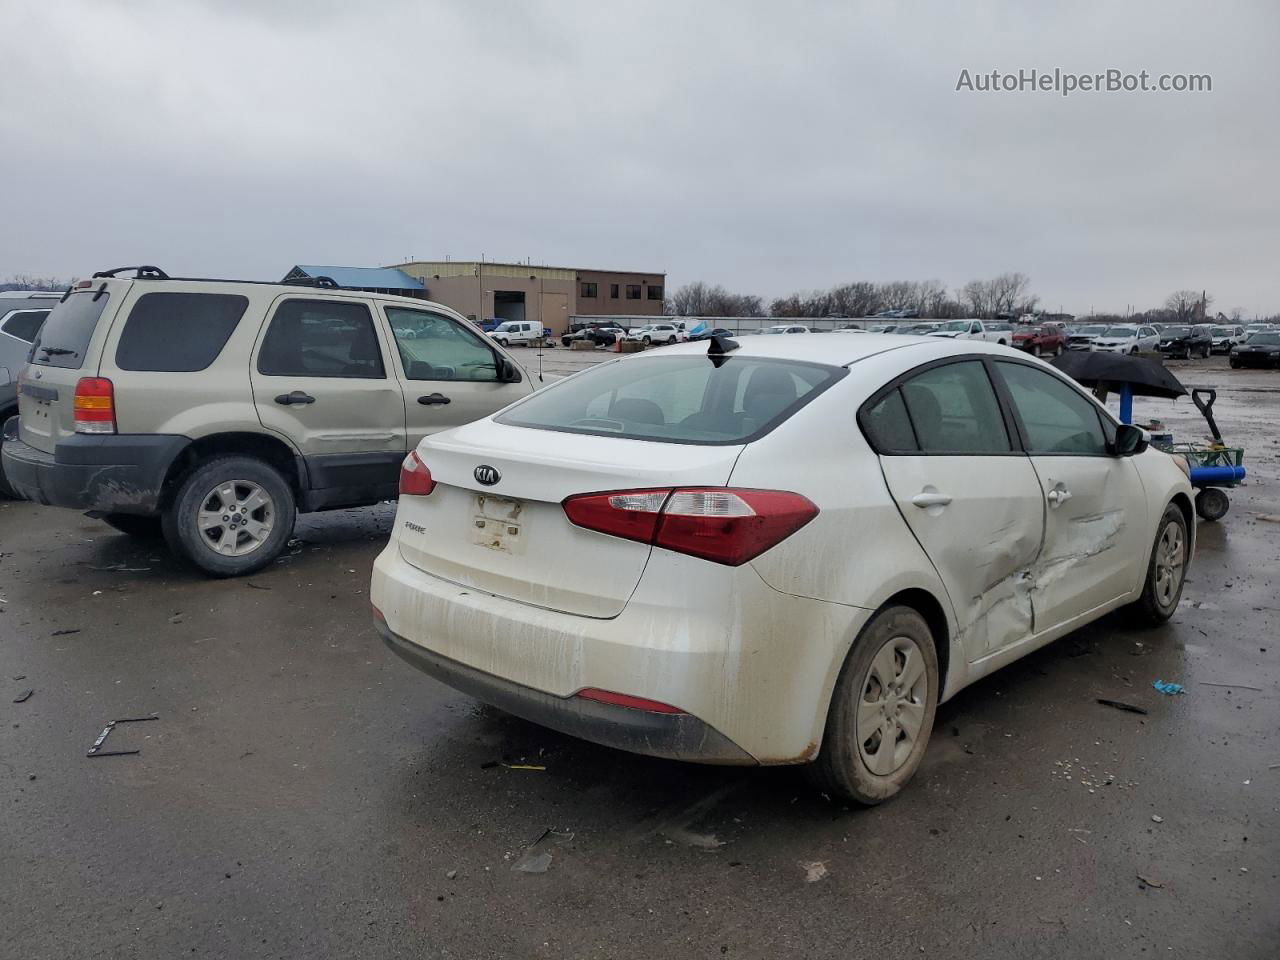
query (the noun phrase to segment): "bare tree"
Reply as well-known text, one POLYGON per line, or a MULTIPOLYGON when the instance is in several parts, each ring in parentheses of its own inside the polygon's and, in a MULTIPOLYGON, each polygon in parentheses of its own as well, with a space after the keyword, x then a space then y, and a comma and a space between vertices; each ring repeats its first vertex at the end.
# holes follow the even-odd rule
POLYGON ((761 298, 755 295, 733 294, 720 285, 711 285, 698 281, 684 285, 668 297, 664 308, 667 315, 701 317, 729 317, 733 316, 752 317, 763 316, 763 304, 761 298))
POLYGON ((1236 306, 1230 309, 1230 318, 1232 322, 1237 324, 1242 323, 1247 312, 1244 308, 1236 306))
POLYGON ((1171 293, 1166 300, 1164 306, 1174 322, 1185 324, 1203 320, 1209 305, 1213 299, 1205 293, 1192 290, 1186 289, 1171 293))

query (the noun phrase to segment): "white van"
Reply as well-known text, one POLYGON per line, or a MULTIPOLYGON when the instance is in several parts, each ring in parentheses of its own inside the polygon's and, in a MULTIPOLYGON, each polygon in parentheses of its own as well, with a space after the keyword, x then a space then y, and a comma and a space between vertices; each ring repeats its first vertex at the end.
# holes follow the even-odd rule
POLYGON ((542 321, 506 321, 499 324, 490 335, 494 340, 505 347, 515 345, 532 346, 545 345, 547 338, 546 331, 542 321))

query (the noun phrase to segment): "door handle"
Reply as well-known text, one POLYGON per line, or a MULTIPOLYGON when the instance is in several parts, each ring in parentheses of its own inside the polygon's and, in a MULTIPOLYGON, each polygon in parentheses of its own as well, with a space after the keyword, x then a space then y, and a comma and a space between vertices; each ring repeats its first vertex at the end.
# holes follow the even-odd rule
POLYGON ((1056 488, 1051 490, 1046 494, 1046 498, 1052 507, 1057 507, 1068 500, 1072 498, 1072 493, 1068 490, 1064 488, 1056 488))
POLYGON ((916 495, 912 498, 912 502, 916 507, 925 508, 949 505, 952 501, 952 497, 943 493, 933 492, 923 492, 916 495))
POLYGON ((418 397, 417 402, 422 405, 445 405, 451 403, 451 398, 445 396, 438 392, 431 394, 418 397))
POLYGON ((277 395, 274 399, 276 403, 283 405, 307 405, 315 402, 315 398, 300 390, 295 390, 289 393, 277 395))

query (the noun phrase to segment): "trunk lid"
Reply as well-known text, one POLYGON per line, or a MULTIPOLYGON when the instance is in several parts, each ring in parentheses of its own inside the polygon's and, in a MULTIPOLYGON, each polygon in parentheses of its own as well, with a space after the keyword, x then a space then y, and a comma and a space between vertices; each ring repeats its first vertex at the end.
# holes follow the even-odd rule
POLYGON ((96 376, 99 368, 99 357, 110 319, 127 289, 127 283, 120 281, 95 281, 92 287, 74 291, 56 305, 41 328, 31 352, 31 359, 19 377, 19 438, 25 443, 46 453, 53 453, 58 442, 75 433, 74 394, 79 378, 96 376))
POLYGON ((725 486, 743 445, 700 445, 581 435, 499 424, 484 420, 423 440, 417 449, 437 485, 429 496, 400 498, 395 531, 401 554, 408 563, 432 575, 497 596, 561 612, 596 618, 612 618, 621 612, 641 578, 652 547, 580 528, 569 522, 560 503, 569 495, 620 489, 688 485, 725 486), (479 483, 475 474, 482 465, 496 470, 500 478, 490 486, 479 483))

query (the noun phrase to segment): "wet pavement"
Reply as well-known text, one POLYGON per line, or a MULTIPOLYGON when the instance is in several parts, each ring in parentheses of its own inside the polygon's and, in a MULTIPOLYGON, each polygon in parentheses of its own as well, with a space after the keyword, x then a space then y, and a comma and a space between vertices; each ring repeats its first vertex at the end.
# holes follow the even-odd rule
MULTIPOLYGON (((1232 512, 1219 524, 1199 524, 1199 551, 1180 611, 1166 628, 1136 631, 1116 615, 1069 636, 972 687, 941 708, 925 767, 900 798, 875 810, 849 810, 814 793, 797 771, 705 768, 631 756, 569 739, 493 711, 422 676, 384 650, 369 625, 368 571, 391 526, 392 506, 302 518, 290 556, 247 581, 207 581, 174 562, 160 545, 140 543, 69 511, 0 503, 0 957, 649 957, 905 956, 1275 958, 1280 952, 1280 600, 1275 570, 1280 559, 1280 373, 1229 373, 1220 359, 1174 371, 1188 383, 1217 381, 1222 430, 1246 448, 1251 484, 1232 493, 1232 512), (107 720, 154 714, 159 720, 115 728, 104 749, 140 749, 138 755, 85 757, 107 720), (1158 679, 1185 684, 1185 696, 1161 696, 1150 685, 1158 679), (1098 705, 1098 697, 1140 705, 1146 716, 1098 705)), ((1160 415, 1182 439, 1205 433, 1190 402, 1139 401, 1139 416, 1160 415)))

